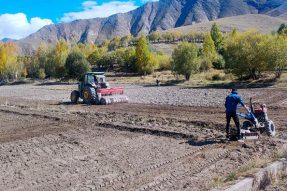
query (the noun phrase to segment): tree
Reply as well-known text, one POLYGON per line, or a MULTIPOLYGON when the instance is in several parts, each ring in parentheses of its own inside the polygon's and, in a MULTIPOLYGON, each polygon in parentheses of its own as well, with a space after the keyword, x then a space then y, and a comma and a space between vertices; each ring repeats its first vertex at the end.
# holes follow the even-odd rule
POLYGON ((215 47, 217 51, 217 52, 221 54, 223 50, 223 36, 217 24, 215 22, 212 26, 210 33, 213 41, 214 41, 215 47))
MULTIPOLYGON (((92 53, 97 49, 95 48, 97 48, 95 44, 91 43, 86 44, 80 43, 78 43, 76 48, 78 48, 81 53, 83 53, 86 58, 92 53)), ((75 51, 77 51, 76 49, 75 51)))
POLYGON ((66 60, 65 67, 67 70, 67 77, 70 79, 80 79, 84 74, 90 70, 90 66, 88 62, 83 54, 79 52, 73 52, 69 54, 66 60))
POLYGON ((152 42, 159 42, 161 38, 161 34, 157 31, 152 32, 149 36, 149 40, 152 42))
POLYGON ((279 78, 280 78, 283 71, 286 68, 287 64, 286 59, 287 61, 287 38, 279 35, 280 36, 269 36, 265 41, 265 46, 261 48, 264 49, 261 51, 264 57, 264 59, 267 64, 267 66, 268 70, 275 71, 276 77, 279 78))
POLYGON ((48 62, 48 47, 45 43, 41 43, 37 50, 36 51, 35 55, 32 57, 30 62, 27 66, 27 62, 25 65, 27 68, 27 70, 29 77, 35 78, 39 78, 41 79, 44 75, 41 75, 41 77, 39 77, 39 74, 43 74, 44 73, 46 77, 46 75, 45 73, 50 70, 48 62), (40 72, 39 70, 44 70, 40 72))
POLYGON ((171 42, 173 39, 173 34, 170 32, 165 32, 162 34, 162 38, 167 42, 171 42))
POLYGON ((202 52, 203 55, 202 70, 207 70, 211 68, 212 67, 212 63, 216 61, 217 57, 217 54, 214 42, 211 37, 210 33, 206 33, 204 40, 202 52))
POLYGON ((4 47, 4 45, 1 41, 0 44, 0 81, 2 77, 3 78, 5 71, 6 71, 7 57, 4 47))
POLYGON ((152 53, 150 52, 148 48, 148 44, 146 38, 143 36, 142 35, 139 39, 139 40, 136 47, 136 56, 137 60, 136 63, 138 72, 142 74, 151 73, 153 73, 154 69, 155 62, 154 64, 153 60, 154 61, 152 57, 152 53))
POLYGON ((127 35, 127 36, 122 37, 120 41, 120 46, 123 47, 128 47, 129 46, 131 41, 133 37, 131 35, 127 35))
POLYGON ((175 49, 172 55, 172 65, 173 71, 177 73, 185 76, 186 80, 189 80, 192 73, 194 73, 198 71, 199 67, 199 60, 198 53, 199 51, 196 45, 192 43, 183 42, 176 48, 175 49))
POLYGON ((107 51, 106 48, 96 48, 94 52, 93 53, 89 55, 87 59, 92 66, 98 66, 100 69, 100 61, 103 57, 105 53, 106 54, 107 51))
POLYGON ((17 49, 17 47, 15 43, 11 42, 6 42, 8 43, 0 43, 0 79, 17 79, 22 70, 22 66, 20 62, 18 62, 16 53, 17 49))
POLYGON ((117 50, 115 49, 119 48, 121 40, 121 38, 117 36, 113 38, 110 42, 108 46, 108 50, 110 51, 117 50))
POLYGON ((250 31, 252 32, 237 33, 228 37, 225 44, 225 55, 224 55, 226 62, 226 66, 227 70, 231 72, 240 77, 249 77, 253 79, 257 79, 259 74, 263 71, 268 70, 268 57, 268 52, 265 51, 268 46, 268 36, 259 33, 255 31, 250 31))
POLYGON ((285 24, 281 24, 277 32, 279 35, 287 35, 287 25, 285 24))
POLYGON ((59 41, 49 53, 47 56, 48 57, 46 69, 46 74, 53 77, 60 78, 64 76, 65 76, 65 64, 69 51, 69 47, 67 43, 65 41, 61 40, 62 41, 59 41))

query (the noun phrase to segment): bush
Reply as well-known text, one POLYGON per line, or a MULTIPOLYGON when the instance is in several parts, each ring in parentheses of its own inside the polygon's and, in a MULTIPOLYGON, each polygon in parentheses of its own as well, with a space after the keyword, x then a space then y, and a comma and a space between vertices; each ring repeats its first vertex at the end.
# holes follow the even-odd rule
POLYGON ((218 55, 217 59, 212 64, 215 69, 224 69, 225 65, 225 60, 222 55, 218 55))
POLYGON ((201 60, 200 71, 207 71, 211 69, 212 68, 212 64, 211 60, 205 57, 201 60))
POLYGON ((67 77, 70 79, 80 79, 84 74, 90 70, 90 66, 89 62, 88 62, 83 54, 79 52, 73 52, 69 54, 65 64, 65 67, 67 71, 67 77))

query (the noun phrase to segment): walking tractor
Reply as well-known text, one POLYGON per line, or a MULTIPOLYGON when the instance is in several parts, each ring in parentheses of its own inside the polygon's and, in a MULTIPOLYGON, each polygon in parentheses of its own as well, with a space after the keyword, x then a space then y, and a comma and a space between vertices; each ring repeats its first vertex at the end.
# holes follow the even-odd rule
POLYGON ((128 102, 128 98, 124 94, 124 89, 120 87, 111 88, 110 89, 109 84, 106 80, 105 73, 103 72, 90 72, 85 74, 83 79, 80 83, 79 81, 78 90, 76 90, 72 91, 71 96, 71 102, 75 104, 79 103, 79 99, 81 98, 82 99, 84 103, 88 104, 105 105, 117 103, 121 103, 128 102))
POLYGON ((258 131, 259 132, 261 133, 265 133, 269 136, 275 136, 275 126, 272 120, 269 119, 267 113, 267 106, 264 104, 260 105, 260 107, 254 108, 254 106, 252 102, 252 97, 250 100, 250 112, 248 113, 237 113, 240 117, 245 119, 246 121, 243 122, 243 125, 241 131, 241 135, 243 139, 258 139, 259 135, 258 131))

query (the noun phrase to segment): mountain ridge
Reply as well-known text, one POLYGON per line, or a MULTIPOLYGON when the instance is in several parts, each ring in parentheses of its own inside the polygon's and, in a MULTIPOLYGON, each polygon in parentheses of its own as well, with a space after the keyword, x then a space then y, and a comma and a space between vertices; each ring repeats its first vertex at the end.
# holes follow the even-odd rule
POLYGON ((63 23, 56 25, 49 25, 44 27, 35 33, 16 42, 21 49, 23 54, 30 54, 43 42, 48 44, 52 44, 62 39, 63 39, 70 43, 96 43, 101 42, 106 39, 110 39, 116 36, 125 36, 130 34, 136 36, 149 33, 156 30, 160 30, 160 31, 182 26, 191 25, 195 23, 205 22, 221 18, 249 14, 267 14, 272 16, 285 18, 287 3, 285 0, 161 0, 157 2, 149 2, 138 8, 129 12, 125 13, 116 14, 106 18, 98 18, 72 21, 71 23, 63 23))

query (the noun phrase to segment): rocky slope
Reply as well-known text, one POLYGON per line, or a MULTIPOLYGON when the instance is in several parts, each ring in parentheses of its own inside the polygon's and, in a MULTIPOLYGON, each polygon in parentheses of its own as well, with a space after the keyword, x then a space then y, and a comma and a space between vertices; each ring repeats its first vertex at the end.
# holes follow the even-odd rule
POLYGON ((130 34, 136 36, 140 34, 147 34, 152 31, 157 30, 164 30, 206 21, 215 20, 219 18, 249 14, 268 14, 272 16, 284 18, 284 14, 287 13, 285 0, 161 0, 158 2, 150 2, 134 10, 127 13, 113 15, 107 18, 99 18, 84 20, 79 20, 69 23, 45 26, 37 32, 17 42, 21 50, 22 53, 28 54, 37 48, 42 41, 49 44, 54 43, 59 40, 63 39, 71 43, 85 42, 99 42, 117 36, 124 36, 130 34))

